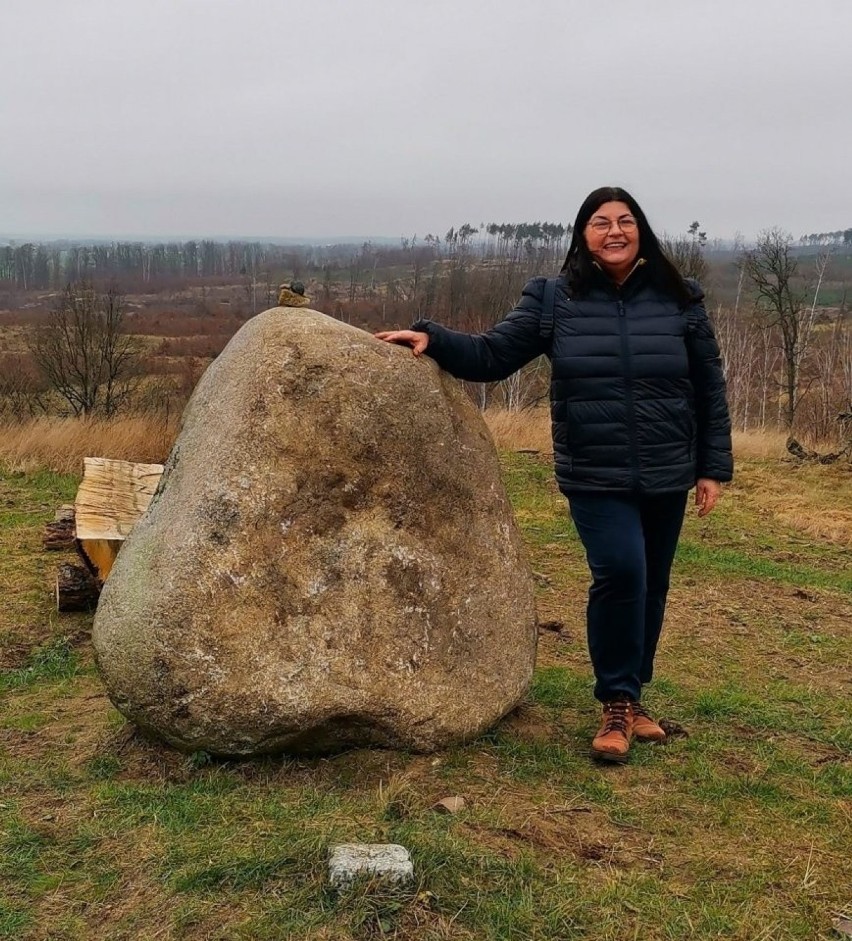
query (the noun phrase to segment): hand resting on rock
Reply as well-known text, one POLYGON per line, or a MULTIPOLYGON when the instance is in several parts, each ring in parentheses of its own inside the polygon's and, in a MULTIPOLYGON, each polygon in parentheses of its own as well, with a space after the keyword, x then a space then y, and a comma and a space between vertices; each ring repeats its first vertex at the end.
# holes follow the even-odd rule
POLYGON ((414 356, 419 357, 427 348, 429 341, 429 335, 423 332, 408 330, 401 330, 397 331, 384 331, 375 333, 374 336, 379 339, 387 342, 410 346, 414 356))

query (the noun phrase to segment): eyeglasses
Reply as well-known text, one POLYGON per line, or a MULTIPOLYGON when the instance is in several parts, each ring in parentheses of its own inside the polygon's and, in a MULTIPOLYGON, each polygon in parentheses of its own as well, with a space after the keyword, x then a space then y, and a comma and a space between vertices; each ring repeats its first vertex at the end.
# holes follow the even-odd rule
POLYGON ((611 220, 601 217, 597 217, 593 219, 587 224, 595 233, 606 234, 615 224, 623 232, 630 232, 635 230, 638 225, 637 220, 631 216, 623 216, 616 220, 611 220))

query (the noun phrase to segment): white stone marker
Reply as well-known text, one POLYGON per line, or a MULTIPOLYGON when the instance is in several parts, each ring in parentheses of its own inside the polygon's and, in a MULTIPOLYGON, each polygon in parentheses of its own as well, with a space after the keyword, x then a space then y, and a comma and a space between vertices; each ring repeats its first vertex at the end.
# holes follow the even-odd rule
POLYGON ((413 879, 413 867, 408 850, 403 846, 396 844, 340 844, 329 848, 329 882, 337 888, 346 888, 357 877, 362 875, 376 876, 388 882, 403 883, 413 879))

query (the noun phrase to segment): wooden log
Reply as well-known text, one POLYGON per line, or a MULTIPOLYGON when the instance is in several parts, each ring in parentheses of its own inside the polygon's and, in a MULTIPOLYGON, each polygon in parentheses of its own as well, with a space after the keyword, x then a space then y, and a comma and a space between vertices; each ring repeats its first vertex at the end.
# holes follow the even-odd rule
POLYGON ((75 548, 75 522, 72 507, 70 516, 47 523, 43 535, 43 549, 51 551, 66 550, 75 548))
POLYGON ((163 471, 163 465, 135 463, 101 458, 84 458, 84 476, 75 499, 77 549, 91 572, 101 584, 109 574, 121 544, 150 503, 163 471))
POLYGON ((102 586, 114 563, 119 550, 123 544, 123 540, 113 539, 76 539, 75 546, 78 554, 86 567, 98 583, 102 586))
POLYGON ((56 603, 58 612, 64 612, 94 610, 97 605, 100 591, 98 584, 85 567, 68 563, 63 563, 58 567, 55 590, 56 603))

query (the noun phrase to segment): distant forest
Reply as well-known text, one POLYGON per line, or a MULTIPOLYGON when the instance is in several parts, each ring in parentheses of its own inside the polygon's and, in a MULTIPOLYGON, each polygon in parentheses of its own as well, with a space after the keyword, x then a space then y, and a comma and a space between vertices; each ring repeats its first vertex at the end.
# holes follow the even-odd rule
MULTIPOLYGON (((357 268, 356 282, 362 272, 396 266, 422 266, 460 252, 483 259, 534 259, 544 262, 565 256, 572 232, 571 224, 542 222, 522 223, 491 223, 474 226, 468 223, 450 229, 442 238, 431 234, 400 239, 399 246, 371 242, 321 245, 282 245, 259 241, 217 241, 212 239, 162 242, 125 241, 84 243, 62 241, 11 243, 0 247, 0 286, 26 290, 58 290, 71 281, 116 279, 126 287, 188 279, 251 277, 259 281, 271 280, 275 272, 288 271, 298 277, 306 275, 331 278, 344 269, 357 268)), ((852 228, 800 236, 796 244, 802 247, 852 247, 852 228)), ((685 237, 712 255, 718 252, 693 222, 685 237)))
MULTIPOLYGON (((0 246, 0 413, 20 419, 44 413, 174 409, 190 393, 198 376, 248 318, 277 305, 279 284, 302 280, 313 309, 368 331, 406 326, 422 316, 467 332, 484 332, 513 308, 528 278, 558 273, 573 235, 570 224, 536 222, 462 224, 439 236, 401 238, 398 243, 376 242, 298 245, 211 239, 165 242, 29 243, 0 246), (120 384, 110 371, 110 395, 96 400, 78 396, 77 379, 57 379, 57 362, 77 371, 80 362, 100 362, 99 356, 79 353, 92 334, 91 324, 101 325, 111 353, 125 349, 120 384), (56 343, 69 336, 78 338, 63 357, 56 343)), ((777 228, 764 230, 753 245, 714 243, 696 220, 676 236, 663 238, 663 247, 683 275, 700 280, 721 347, 734 428, 743 430, 792 429, 814 441, 832 443, 852 455, 852 318, 847 300, 852 292, 852 228, 795 237, 777 228)), ((498 384, 469 384, 471 396, 483 408, 496 405, 517 411, 547 398, 548 371, 540 360, 498 384)))

